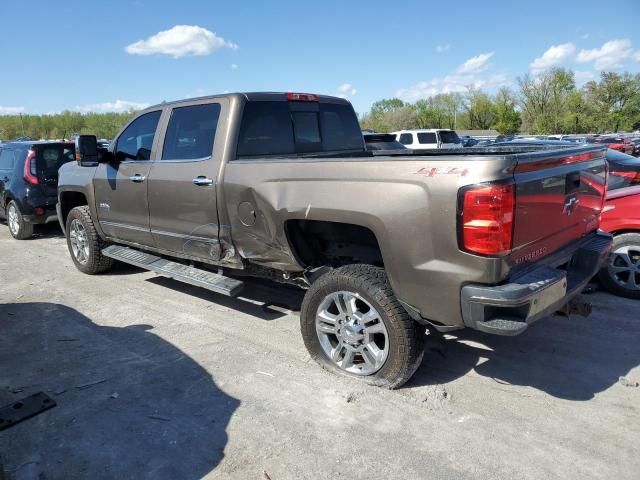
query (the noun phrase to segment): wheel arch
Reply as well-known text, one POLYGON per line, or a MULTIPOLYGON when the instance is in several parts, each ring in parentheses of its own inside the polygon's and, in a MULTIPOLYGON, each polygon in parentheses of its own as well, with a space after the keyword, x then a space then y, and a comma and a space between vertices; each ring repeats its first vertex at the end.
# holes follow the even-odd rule
POLYGON ((59 219, 62 226, 66 225, 66 221, 69 213, 75 207, 86 205, 90 207, 87 197, 83 192, 69 190, 67 191, 63 191, 59 193, 59 207, 60 217, 59 219))
POLYGON ((384 259, 380 243, 373 230, 368 227, 358 224, 320 220, 290 219, 285 222, 284 228, 289 246, 298 263, 305 268, 327 265, 337 267, 349 264, 367 264, 384 267, 384 259))

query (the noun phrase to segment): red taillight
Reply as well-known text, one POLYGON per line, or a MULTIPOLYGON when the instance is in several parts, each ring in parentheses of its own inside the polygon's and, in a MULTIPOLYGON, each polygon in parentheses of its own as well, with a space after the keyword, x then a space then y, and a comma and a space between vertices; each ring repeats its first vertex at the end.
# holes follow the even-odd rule
POLYGON ((24 178, 29 184, 36 185, 39 183, 37 175, 36 152, 32 150, 28 150, 28 155, 25 161, 24 168, 24 178))
POLYGON ((468 188, 463 191, 460 205, 462 210, 460 214, 460 237, 462 250, 483 255, 495 256, 508 254, 512 248, 514 214, 515 206, 515 192, 513 184, 501 184, 497 185, 485 185, 468 188))
POLYGON ((313 94, 301 93, 294 93, 290 92, 286 94, 288 99, 286 100, 291 101, 317 102, 319 101, 319 99, 318 95, 313 94))

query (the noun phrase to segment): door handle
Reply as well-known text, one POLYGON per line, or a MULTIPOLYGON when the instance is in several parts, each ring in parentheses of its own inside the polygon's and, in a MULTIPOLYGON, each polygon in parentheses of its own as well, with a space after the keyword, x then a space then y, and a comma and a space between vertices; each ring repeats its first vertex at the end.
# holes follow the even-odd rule
POLYGON ((135 174, 134 176, 129 177, 129 179, 133 182, 137 183, 141 183, 145 180, 145 176, 143 176, 139 174, 135 174))
POLYGON ((213 184, 213 180, 209 178, 203 176, 200 176, 193 178, 192 182, 196 185, 201 186, 208 186, 213 184))

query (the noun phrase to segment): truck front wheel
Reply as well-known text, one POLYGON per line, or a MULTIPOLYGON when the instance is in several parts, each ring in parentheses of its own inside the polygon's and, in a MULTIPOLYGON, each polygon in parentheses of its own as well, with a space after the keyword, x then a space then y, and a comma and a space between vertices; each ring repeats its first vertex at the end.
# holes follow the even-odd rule
POLYGON ((396 388, 404 384, 413 374, 420 365, 423 355, 424 327, 412 320, 394 296, 384 269, 370 265, 348 265, 336 269, 322 276, 310 287, 303 301, 300 318, 303 338, 311 357, 327 370, 349 376, 360 378, 373 385, 389 388, 396 388))
POLYGON ((102 254, 102 249, 106 246, 96 231, 88 206, 80 206, 72 209, 69 213, 66 222, 66 236, 68 248, 75 266, 82 272, 88 274, 95 274, 103 272, 111 268, 114 260, 102 254))

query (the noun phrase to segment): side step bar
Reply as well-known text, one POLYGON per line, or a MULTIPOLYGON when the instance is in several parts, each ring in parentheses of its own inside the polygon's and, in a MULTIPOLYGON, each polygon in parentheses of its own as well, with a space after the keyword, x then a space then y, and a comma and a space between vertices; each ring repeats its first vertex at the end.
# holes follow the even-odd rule
POLYGON ((113 259, 155 272, 163 276, 196 286, 204 288, 227 296, 234 297, 238 295, 244 286, 244 282, 205 270, 192 267, 168 260, 158 256, 130 248, 118 245, 112 245, 102 250, 104 255, 113 259))

